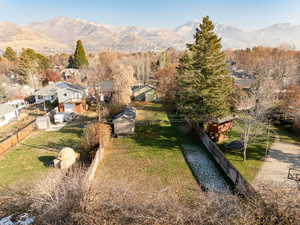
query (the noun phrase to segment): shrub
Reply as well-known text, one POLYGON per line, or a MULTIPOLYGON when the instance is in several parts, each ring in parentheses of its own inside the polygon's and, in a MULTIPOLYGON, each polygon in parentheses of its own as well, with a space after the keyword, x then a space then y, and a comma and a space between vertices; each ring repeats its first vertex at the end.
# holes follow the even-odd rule
POLYGON ((260 190, 262 196, 265 201, 263 205, 261 201, 241 199, 236 196, 228 195, 221 195, 204 192, 197 192, 191 201, 183 200, 177 193, 169 191, 153 192, 143 192, 138 183, 129 183, 125 181, 108 179, 99 180, 87 189, 84 180, 86 173, 85 167, 78 167, 67 173, 57 170, 50 173, 34 186, 30 191, 14 193, 14 200, 5 191, 0 196, 0 203, 6 203, 1 205, 0 215, 7 215, 12 212, 7 210, 8 206, 17 208, 21 212, 28 212, 36 217, 35 224, 46 225, 78 224, 82 225, 97 224, 127 224, 133 225, 137 224, 182 225, 228 225, 245 225, 268 224, 295 225, 300 223, 299 210, 299 194, 295 188, 274 186, 263 186, 260 190))
POLYGON ((97 122, 99 123, 93 123, 89 125, 85 128, 83 138, 82 136, 81 143, 82 149, 80 150, 81 160, 91 162, 94 157, 96 151, 99 146, 100 143, 104 149, 105 148, 109 145, 111 136, 111 126, 107 124, 101 123, 97 122))

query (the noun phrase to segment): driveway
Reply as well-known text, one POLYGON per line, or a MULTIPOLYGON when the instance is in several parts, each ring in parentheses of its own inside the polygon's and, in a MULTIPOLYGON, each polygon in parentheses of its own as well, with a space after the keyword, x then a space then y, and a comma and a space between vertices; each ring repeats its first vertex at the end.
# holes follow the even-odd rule
POLYGON ((288 169, 291 168, 300 169, 300 145, 281 142, 280 140, 276 140, 271 147, 268 157, 263 164, 257 176, 254 181, 254 183, 275 183, 285 185, 292 185, 297 186, 295 181, 289 180, 287 179, 288 173, 288 169))

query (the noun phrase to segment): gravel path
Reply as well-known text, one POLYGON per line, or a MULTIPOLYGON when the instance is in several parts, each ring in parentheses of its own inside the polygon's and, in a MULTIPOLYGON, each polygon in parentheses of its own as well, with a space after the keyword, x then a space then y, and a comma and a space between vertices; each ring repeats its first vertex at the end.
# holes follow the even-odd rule
POLYGON ((268 157, 263 164, 257 176, 254 181, 254 183, 281 183, 284 185, 294 185, 296 188, 296 182, 287 179, 288 171, 289 168, 293 168, 300 169, 300 145, 285 143, 279 141, 281 140, 276 140, 272 146, 269 152, 269 156, 268 157))
POLYGON ((208 153, 197 146, 191 145, 182 145, 187 160, 195 176, 199 183, 200 183, 206 188, 211 191, 222 193, 228 192, 232 189, 225 179, 224 176, 208 153))

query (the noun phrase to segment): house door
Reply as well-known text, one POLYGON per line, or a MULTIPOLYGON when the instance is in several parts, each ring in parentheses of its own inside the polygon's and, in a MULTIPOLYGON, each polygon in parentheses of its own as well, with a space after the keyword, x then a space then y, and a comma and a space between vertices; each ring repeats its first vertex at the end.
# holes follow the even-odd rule
POLYGON ((65 112, 74 112, 75 110, 75 104, 65 104, 65 112))

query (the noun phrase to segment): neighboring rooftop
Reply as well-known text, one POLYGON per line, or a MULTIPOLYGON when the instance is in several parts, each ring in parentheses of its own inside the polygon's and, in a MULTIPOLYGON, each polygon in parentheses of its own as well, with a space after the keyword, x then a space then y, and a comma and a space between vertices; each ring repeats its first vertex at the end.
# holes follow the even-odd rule
POLYGON ((69 89, 82 91, 86 88, 81 87, 83 86, 73 84, 66 82, 57 82, 59 83, 54 83, 42 88, 35 92, 35 95, 47 96, 51 95, 55 95, 57 93, 57 89, 69 89))
POLYGON ((77 85, 66 82, 62 81, 64 82, 59 82, 55 84, 56 88, 66 88, 78 90, 83 91, 85 88, 79 85, 77 85))
POLYGON ((55 95, 56 93, 56 89, 55 84, 51 84, 38 90, 34 93, 35 95, 44 96, 48 96, 55 95))
POLYGON ((113 81, 104 81, 99 83, 98 82, 97 87, 100 87, 103 92, 112 92, 113 90, 113 81))

